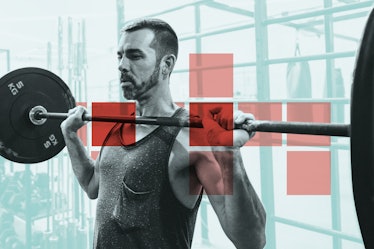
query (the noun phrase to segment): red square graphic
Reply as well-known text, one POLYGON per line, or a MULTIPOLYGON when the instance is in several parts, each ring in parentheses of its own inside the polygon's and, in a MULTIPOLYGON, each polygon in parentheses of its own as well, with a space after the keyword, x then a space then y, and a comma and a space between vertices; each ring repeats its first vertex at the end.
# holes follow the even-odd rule
POLYGON ((214 152, 214 154, 210 151, 193 151, 189 153, 190 166, 189 189, 189 193, 192 195, 198 195, 202 192, 200 186, 201 182, 204 186, 204 194, 213 195, 233 195, 233 170, 234 160, 232 151, 218 151, 214 152), (194 165, 193 161, 197 161, 196 158, 200 158, 200 165, 194 165))
POLYGON ((287 195, 331 195, 331 180, 330 166, 331 162, 330 157, 330 151, 289 151, 287 154, 287 195))
MULTIPOLYGON (((190 146, 233 146, 233 130, 226 130, 221 127, 217 122, 214 121, 209 124, 209 127, 204 127, 204 129, 198 128, 190 128, 190 146)), ((192 122, 191 118, 192 119, 198 117, 203 118, 207 118, 212 115, 212 119, 220 120, 224 120, 223 123, 229 123, 233 124, 233 103, 190 103, 190 122, 192 122), (210 114, 213 112, 214 115, 210 114), (224 116, 226 118, 221 118, 224 116), (219 114, 223 113, 224 115, 219 114)))
POLYGON ((91 151, 91 158, 95 160, 97 160, 100 153, 100 151, 91 151))
MULTIPOLYGON (((239 103, 238 109, 246 113, 252 113, 255 117, 255 119, 259 120, 263 120, 282 121, 282 103, 247 102, 249 103, 239 103)), ((277 133, 256 132, 256 135, 249 141, 244 146, 282 146, 282 134, 277 133)))
MULTIPOLYGON (((79 129, 77 133, 82 142, 84 146, 87 146, 87 127, 86 125, 84 126, 83 127, 79 129)), ((81 106, 85 106, 83 107, 87 108, 87 103, 85 102, 77 102, 77 107, 78 105, 81 106)))
POLYGON ((183 108, 185 105, 185 103, 183 102, 175 102, 176 105, 183 108))
MULTIPOLYGON (((287 103, 287 121, 292 122, 292 121, 299 122, 309 122, 330 123, 331 118, 330 103, 287 103)), ((309 135, 287 134, 287 146, 330 146, 331 141, 330 136, 309 135)))
POLYGON ((233 54, 190 54, 189 61, 189 67, 190 97, 233 97, 233 54))
MULTIPOLYGON (((92 116, 120 117, 126 116, 130 116, 130 115, 135 113, 135 103, 124 103, 102 102, 93 102, 92 105, 92 116)), ((110 130, 111 130, 116 123, 110 122, 92 122, 92 146, 102 146, 105 139, 110 130)), ((132 131, 125 134, 122 134, 122 138, 125 139, 127 144, 135 143, 135 128, 132 131)), ((105 144, 108 146, 117 146, 120 144, 105 144)))

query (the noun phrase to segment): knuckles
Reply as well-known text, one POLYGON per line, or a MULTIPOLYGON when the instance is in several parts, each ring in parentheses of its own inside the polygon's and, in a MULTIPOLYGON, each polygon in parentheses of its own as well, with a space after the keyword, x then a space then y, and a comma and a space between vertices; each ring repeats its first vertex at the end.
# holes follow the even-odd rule
POLYGON ((75 132, 80 128, 86 124, 86 122, 82 120, 82 115, 88 111, 82 106, 78 106, 73 108, 68 111, 68 117, 61 123, 60 128, 65 132, 75 132))
POLYGON ((213 146, 226 146, 232 142, 234 147, 241 147, 249 140, 254 136, 254 133, 250 134, 247 131, 239 129, 234 129, 236 124, 240 125, 249 120, 255 120, 254 114, 249 113, 245 113, 240 110, 236 110, 234 113, 230 110, 220 109, 217 113, 217 111, 213 114, 211 110, 210 118, 203 120, 203 126, 204 126, 209 144, 213 146))

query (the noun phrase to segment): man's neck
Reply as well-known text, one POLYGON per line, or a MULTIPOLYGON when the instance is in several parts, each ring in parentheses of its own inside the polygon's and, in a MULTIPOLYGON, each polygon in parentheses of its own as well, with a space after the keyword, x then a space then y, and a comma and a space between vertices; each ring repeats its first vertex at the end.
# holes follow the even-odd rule
POLYGON ((178 107, 177 105, 173 103, 170 91, 168 87, 166 88, 157 87, 152 89, 152 93, 148 93, 150 94, 141 99, 136 102, 137 116, 171 116, 175 112, 178 107))

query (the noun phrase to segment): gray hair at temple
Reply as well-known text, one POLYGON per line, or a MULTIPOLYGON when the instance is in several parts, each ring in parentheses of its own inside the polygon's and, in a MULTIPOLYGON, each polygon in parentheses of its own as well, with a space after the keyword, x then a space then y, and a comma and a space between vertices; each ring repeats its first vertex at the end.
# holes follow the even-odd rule
POLYGON ((175 32, 171 26, 163 20, 152 18, 146 19, 139 19, 124 27, 120 32, 128 33, 142 29, 149 29, 154 32, 155 36, 149 47, 155 48, 157 61, 159 63, 161 59, 164 55, 170 54, 174 54, 177 59, 178 55, 178 38, 175 32))

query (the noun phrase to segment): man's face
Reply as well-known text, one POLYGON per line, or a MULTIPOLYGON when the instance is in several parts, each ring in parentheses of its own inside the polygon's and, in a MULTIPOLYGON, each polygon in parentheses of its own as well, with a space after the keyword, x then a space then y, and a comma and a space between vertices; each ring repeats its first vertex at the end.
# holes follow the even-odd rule
POLYGON ((156 59, 156 51, 149 46, 153 40, 154 36, 153 30, 145 29, 140 30, 122 34, 122 36, 119 43, 118 54, 120 77, 120 83, 123 90, 125 98, 131 100, 138 100, 141 96, 145 94, 158 83, 159 75, 159 66, 156 59))

